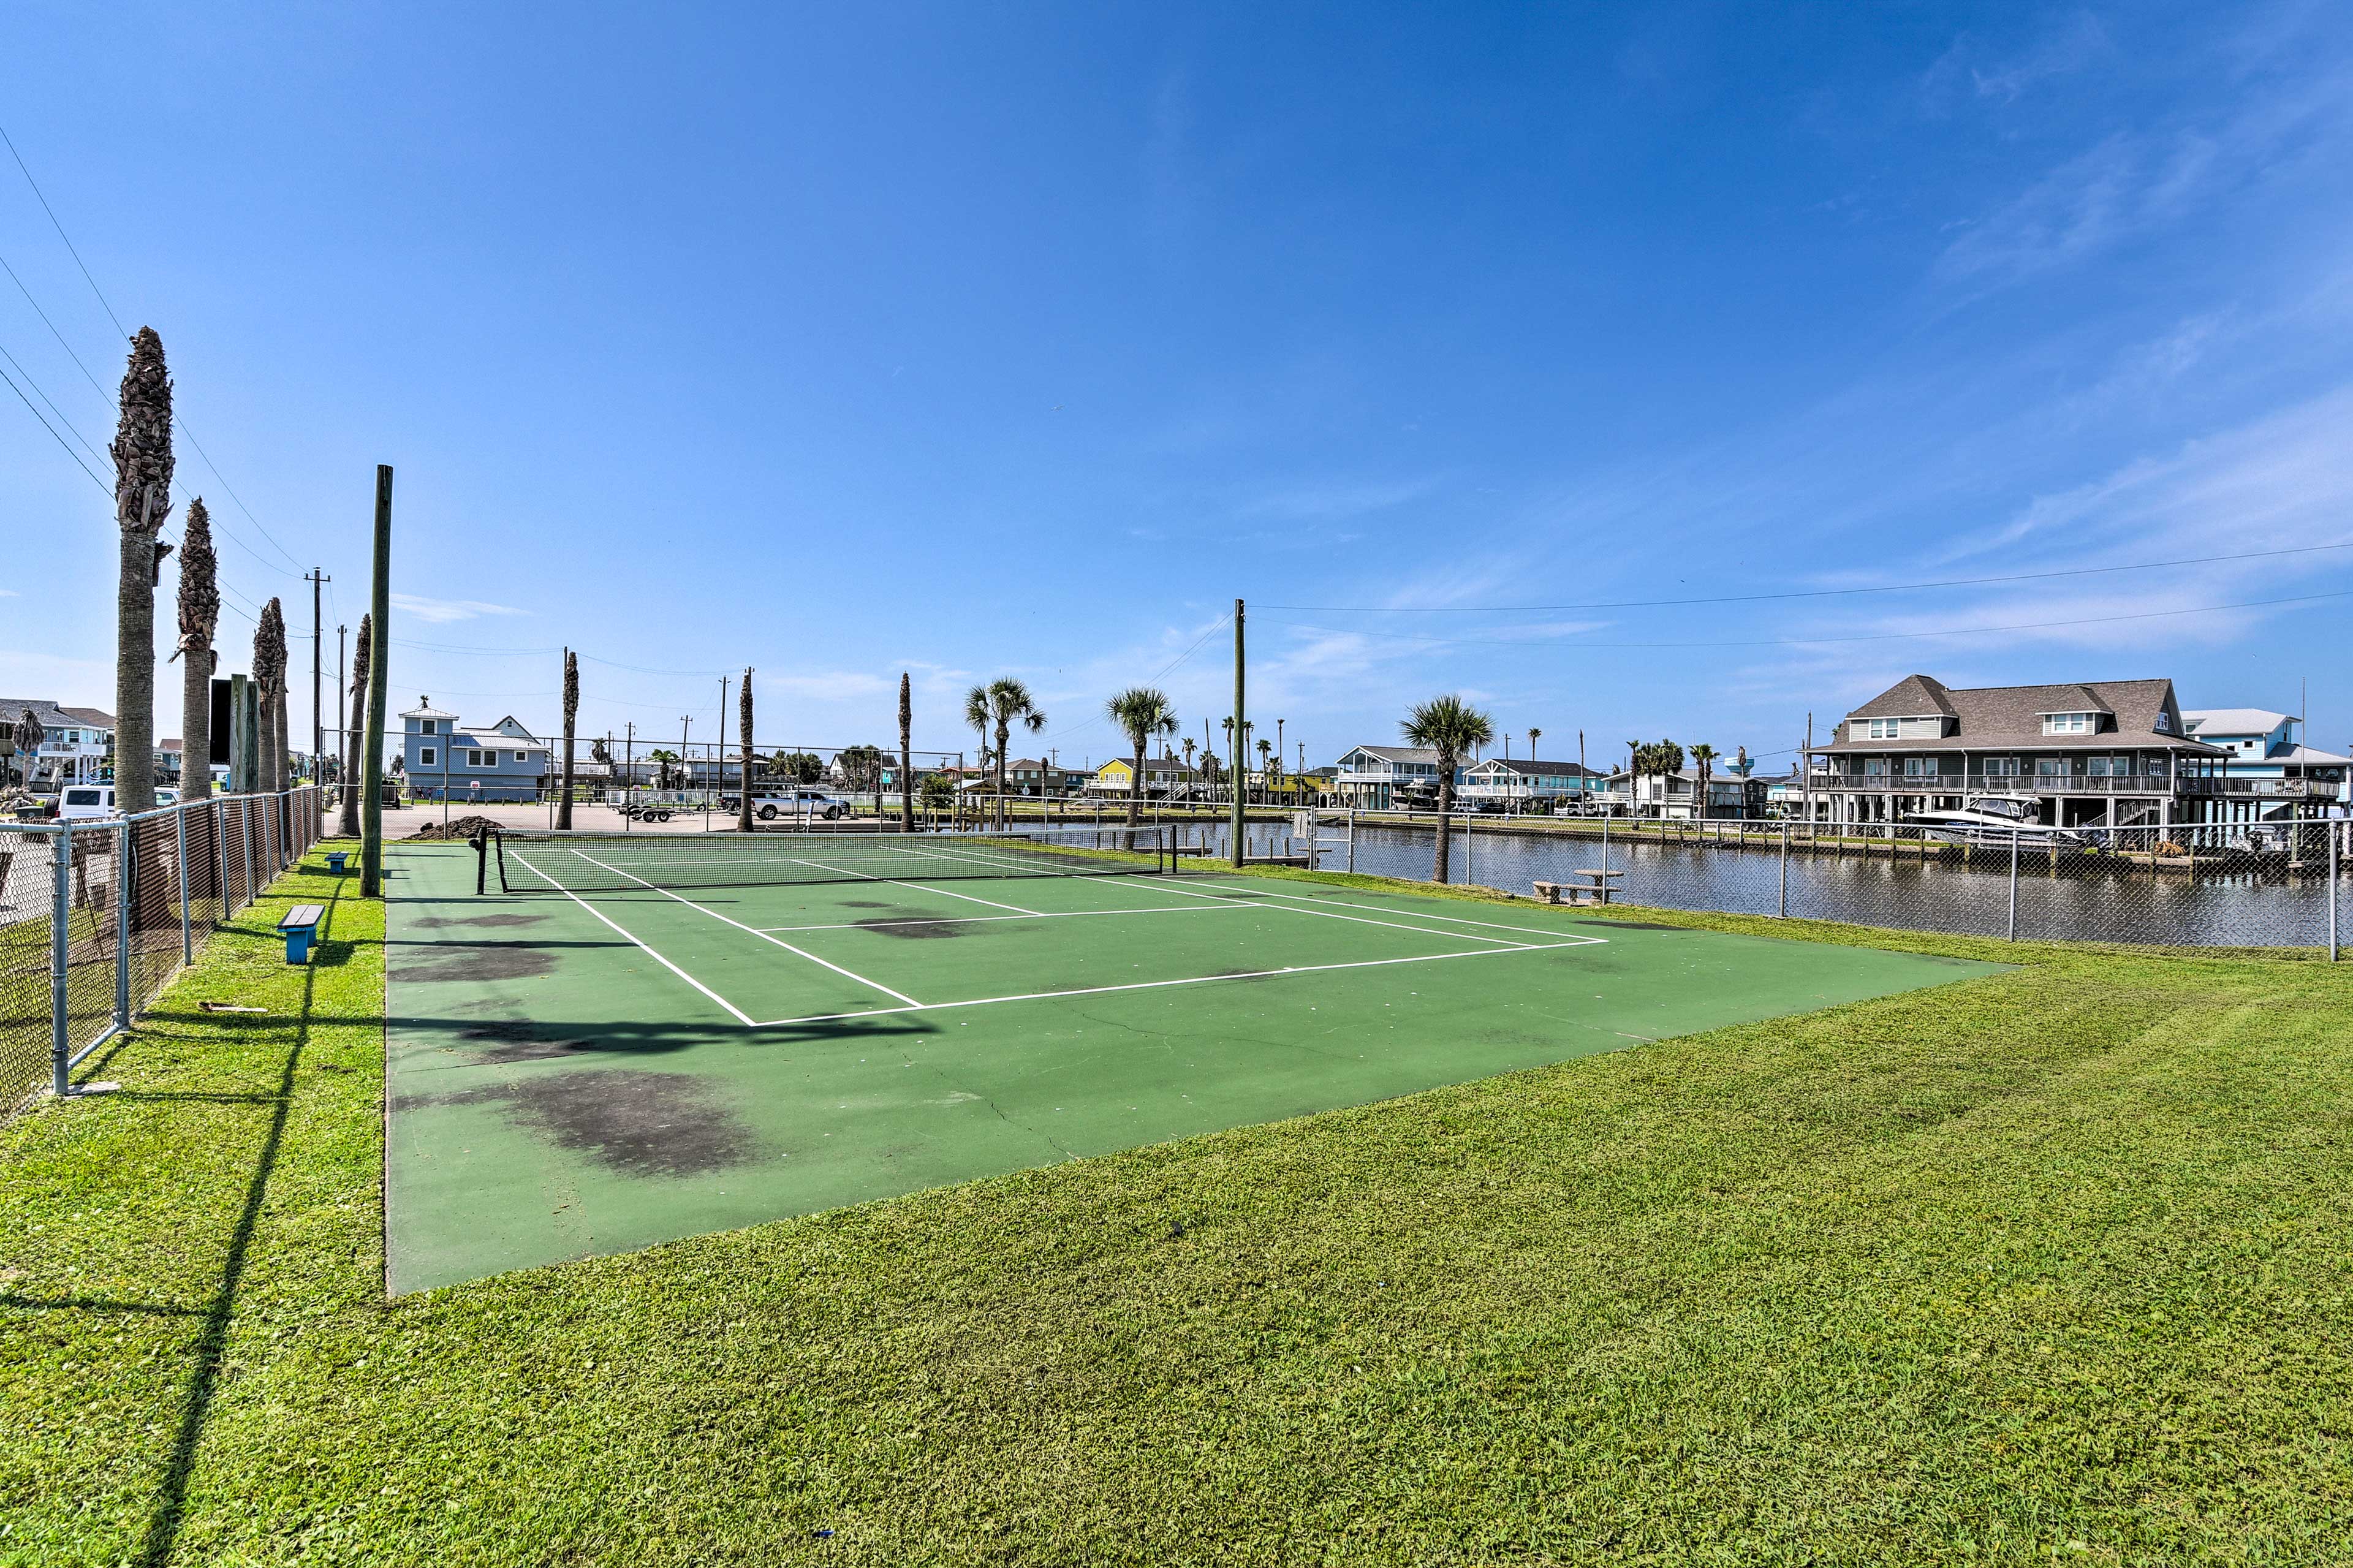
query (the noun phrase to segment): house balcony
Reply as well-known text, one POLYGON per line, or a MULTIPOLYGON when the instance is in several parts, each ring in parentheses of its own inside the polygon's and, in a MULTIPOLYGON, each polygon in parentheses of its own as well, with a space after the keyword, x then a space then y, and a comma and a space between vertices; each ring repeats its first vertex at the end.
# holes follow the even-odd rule
POLYGON ((2042 796, 2252 797, 2286 800, 2306 798, 2310 792, 2306 781, 2299 779, 2255 779, 2186 774, 1968 774, 1909 775, 1896 774, 1814 774, 1815 793, 1957 794, 2004 794, 2042 796))

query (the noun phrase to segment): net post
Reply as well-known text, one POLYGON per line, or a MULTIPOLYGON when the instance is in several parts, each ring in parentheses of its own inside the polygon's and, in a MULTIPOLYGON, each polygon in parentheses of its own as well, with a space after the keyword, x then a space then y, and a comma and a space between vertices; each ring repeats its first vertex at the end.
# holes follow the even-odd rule
POLYGON ((486 889, 486 878, 489 855, 490 837, 488 834, 478 831, 474 837, 473 844, 477 856, 477 880, 476 892, 478 897, 485 895, 486 889))

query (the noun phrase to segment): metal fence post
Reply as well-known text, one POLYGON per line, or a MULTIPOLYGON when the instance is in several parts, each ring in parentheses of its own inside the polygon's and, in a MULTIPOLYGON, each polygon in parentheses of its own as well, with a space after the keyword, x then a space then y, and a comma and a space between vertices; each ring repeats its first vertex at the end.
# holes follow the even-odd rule
POLYGON ((132 927, 132 908, 135 893, 135 874, 132 863, 133 848, 132 826, 127 818, 118 826, 115 884, 116 944, 114 1028, 126 1030, 131 1025, 131 983, 132 927))
POLYGON ((2338 889, 2340 871, 2339 858, 2340 825, 2330 821, 2327 825, 2328 845, 2327 874, 2328 879, 2327 914, 2329 962, 2333 964, 2339 962, 2338 889))
POLYGON ((70 940, 71 827, 60 823, 53 853, 52 929, 51 958, 53 1090, 58 1097, 71 1094, 69 987, 70 940))
POLYGON ((2013 942, 2017 939, 2017 913, 2019 852, 2019 834, 2014 827, 2011 835, 2008 885, 2007 939, 2013 942))
POLYGON ((218 920, 225 921, 229 910, 227 889, 228 865, 226 842, 226 802, 215 796, 207 802, 207 811, 211 820, 211 837, 214 847, 213 858, 216 866, 216 900, 218 905, 218 920))
POLYGON ((1778 913, 1779 918, 1786 919, 1788 914, 1788 858, 1790 844, 1790 830, 1788 824, 1784 822, 1779 850, 1779 879, 1778 913))
POLYGON ((245 905, 250 905, 256 895, 254 837, 254 816, 252 808, 252 795, 241 796, 241 834, 245 854, 245 905))
POLYGON ((181 809, 174 812, 177 875, 180 907, 180 921, 184 967, 192 963, 193 960, 189 882, 187 862, 186 810, 181 809))

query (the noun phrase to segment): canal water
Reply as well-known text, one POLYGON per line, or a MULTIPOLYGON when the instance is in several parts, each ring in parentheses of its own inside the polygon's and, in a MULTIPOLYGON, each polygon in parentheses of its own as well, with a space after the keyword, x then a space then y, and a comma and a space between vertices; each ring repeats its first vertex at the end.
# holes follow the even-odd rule
MULTIPOLYGON (((2209 946, 2318 946, 2327 942, 2328 879, 2241 864, 2189 872, 2115 858, 2064 861, 2057 870, 2029 855, 2016 878, 2017 937, 2209 946)), ((1795 917, 2001 937, 2010 930, 2011 880, 2006 854, 1934 855, 1924 866, 1908 848, 1899 857, 1791 853, 1788 859, 1787 913, 1795 917)), ((1607 861, 1626 902, 1672 909, 1775 915, 1781 906, 1781 858, 1776 852, 1699 844, 1641 843, 1612 837, 1607 861)), ((1452 834, 1451 879, 1527 895, 1535 880, 1567 881, 1574 871, 1604 867, 1599 840, 1474 829, 1468 837, 1459 828, 1452 834)), ((1433 871, 1434 829, 1357 826, 1355 869, 1377 875, 1428 881, 1433 871)), ((1282 824, 1252 823, 1248 837, 1252 854, 1304 851, 1282 824)), ((2339 878, 2340 921, 2353 926, 2353 884, 2339 878)), ((1317 862, 1325 870, 1345 867, 1346 850, 1328 845, 1317 862)), ((1326 826, 1326 840, 1345 840, 1345 826, 1326 826)), ((1210 835, 1220 856, 1228 843, 1221 826, 1210 835)))

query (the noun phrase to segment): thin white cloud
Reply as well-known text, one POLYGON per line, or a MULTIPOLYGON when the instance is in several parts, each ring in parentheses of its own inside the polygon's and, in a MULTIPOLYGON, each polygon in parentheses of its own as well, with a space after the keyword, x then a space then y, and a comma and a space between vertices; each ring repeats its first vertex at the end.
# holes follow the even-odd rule
POLYGON ((481 601, 442 599, 420 595, 395 593, 389 597, 395 608, 429 623, 445 624, 489 616, 522 616, 530 613, 521 609, 481 601))
POLYGON ((17 591, 4 588, 0 588, 0 598, 12 598, 20 596, 17 591))

